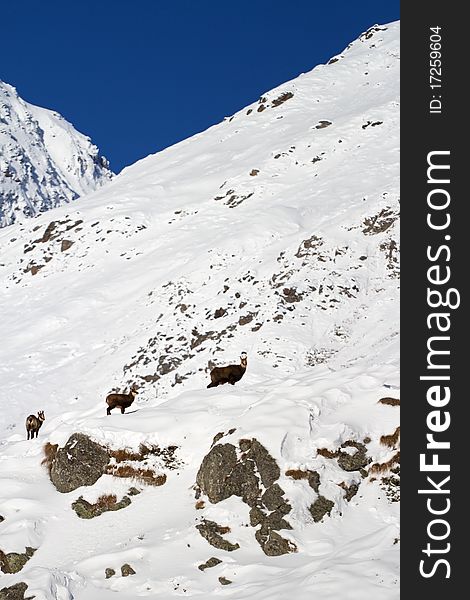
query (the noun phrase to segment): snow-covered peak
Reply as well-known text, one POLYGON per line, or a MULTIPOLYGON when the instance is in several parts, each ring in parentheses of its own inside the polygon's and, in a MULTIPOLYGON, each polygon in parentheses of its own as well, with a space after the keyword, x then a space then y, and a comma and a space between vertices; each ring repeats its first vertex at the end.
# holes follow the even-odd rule
POLYGON ((57 112, 38 107, 26 102, 19 97, 15 88, 0 81, 0 227, 22 221, 39 213, 61 205, 93 191, 112 178, 108 163, 88 137, 79 132, 57 112))

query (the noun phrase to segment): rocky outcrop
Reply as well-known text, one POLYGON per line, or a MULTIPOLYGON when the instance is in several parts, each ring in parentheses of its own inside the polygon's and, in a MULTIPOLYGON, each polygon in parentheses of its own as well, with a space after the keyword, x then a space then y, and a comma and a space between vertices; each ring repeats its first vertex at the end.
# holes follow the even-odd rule
MULTIPOLYGON (((241 439, 239 443, 239 450, 231 443, 214 445, 203 460, 196 479, 199 493, 205 493, 211 503, 217 503, 233 495, 238 496, 250 507, 250 524, 254 527, 261 525, 255 536, 266 554, 272 556, 294 551, 296 546, 273 532, 285 529, 293 529, 283 517, 290 512, 291 507, 284 497, 284 491, 276 482, 280 476, 280 468, 264 446, 255 439, 241 439)), ((211 544, 220 549, 227 549, 227 543, 213 526, 208 528, 206 524, 214 522, 205 521, 202 525, 197 526, 200 532, 211 544)))
POLYGON ((78 433, 74 433, 69 438, 64 447, 58 449, 52 461, 50 472, 51 481, 59 492, 66 493, 74 490, 82 486, 89 486, 94 484, 101 476, 105 471, 110 459, 108 452, 105 448, 84 434, 78 433))
POLYGON ((196 478, 197 485, 207 496, 211 503, 217 503, 229 497, 233 494, 233 486, 228 481, 237 463, 237 456, 235 447, 231 444, 216 444, 204 458, 196 478))
POLYGON ((0 570, 6 574, 10 574, 19 572, 33 555, 37 549, 30 547, 26 547, 24 553, 19 553, 13 552, 6 554, 0 550, 0 570))
POLYGON ((203 571, 209 568, 212 568, 216 566, 222 562, 221 560, 215 557, 212 557, 209 559, 204 563, 198 566, 199 570, 203 571))
POLYGON ((369 464, 370 459, 367 455, 367 449, 365 445, 359 442, 353 441, 348 441, 342 444, 341 448, 355 448, 357 451, 351 454, 350 453, 339 450, 338 465, 344 470, 349 472, 352 471, 359 471, 369 464))
POLYGON ((136 572, 132 567, 132 566, 127 563, 125 563, 125 564, 121 566, 121 575, 124 577, 128 577, 128 576, 136 574, 136 572))
POLYGON ((0 590, 0 600, 33 600, 36 596, 24 596, 28 587, 26 583, 20 582, 9 587, 5 587, 0 590))
POLYGON ((334 502, 328 499, 321 495, 319 495, 315 502, 310 506, 309 510, 315 522, 320 522, 326 514, 330 515, 331 511, 334 506, 334 502))
POLYGON ((214 547, 221 550, 234 551, 240 547, 238 543, 234 544, 224 539, 222 535, 230 532, 230 528, 228 527, 218 525, 216 522, 208 520, 203 520, 203 522, 196 526, 201 535, 214 547))
POLYGON ((115 511, 123 509, 131 504, 131 500, 128 496, 124 496, 118 503, 115 495, 106 495, 99 498, 97 502, 93 504, 88 502, 81 496, 71 505, 79 518, 86 519, 90 519, 109 511, 115 511))

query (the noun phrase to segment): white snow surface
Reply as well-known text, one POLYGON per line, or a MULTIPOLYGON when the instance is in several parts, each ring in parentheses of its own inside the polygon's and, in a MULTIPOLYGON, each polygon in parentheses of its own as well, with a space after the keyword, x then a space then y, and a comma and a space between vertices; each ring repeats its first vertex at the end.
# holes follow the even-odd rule
POLYGON ((93 144, 88 137, 79 132, 57 112, 38 107, 26 102, 18 96, 16 89, 0 80, 0 227, 23 221, 27 218, 74 200, 79 197, 94 191, 112 178, 107 159, 99 154, 98 148, 93 144))
POLYGON ((399 505, 389 499, 382 479, 341 470, 336 460, 317 454, 319 447, 335 451, 345 440, 364 441, 372 462, 387 462, 397 451, 380 444, 380 436, 392 434, 399 423, 398 408, 377 403, 384 396, 399 398, 399 280, 398 275, 399 23, 372 28, 333 60, 265 94, 262 99, 208 130, 129 167, 106 186, 76 202, 0 231, 0 363, 2 408, 0 420, 0 550, 21 553, 27 545, 38 549, 18 574, 0 574, 0 588, 24 580, 37 600, 134 600, 141 595, 161 600, 177 597, 252 599, 385 600, 398 599, 399 505), (216 434, 235 428, 220 442, 237 444, 241 438, 257 438, 278 462, 282 474, 279 483, 293 509, 286 517, 293 529, 278 532, 296 545, 297 552, 278 557, 265 556, 249 523, 249 507, 234 495, 225 501, 196 510, 194 488, 197 471, 216 434), (61 495, 53 486, 42 463, 44 442, 63 444, 73 432, 83 432, 113 448, 137 448, 141 442, 178 447, 179 468, 165 471, 168 480, 162 487, 144 487, 129 507, 88 520, 79 519, 70 506, 81 494, 91 502, 104 492, 122 496, 133 482, 104 474, 95 485, 61 495), (308 508, 319 495, 304 481, 285 476, 287 469, 316 469, 322 478, 319 493, 335 503, 330 515, 315 524, 308 508), (236 364, 241 351, 248 352, 248 369, 238 384, 207 389, 210 365, 236 364), (204 517, 231 528, 226 538, 241 545, 233 553, 214 549, 194 527, 204 517), (105 395, 113 389, 126 390, 133 381, 141 388, 129 412, 106 415, 105 395), (25 418, 43 409, 47 418, 36 440, 26 441, 25 418), (196 567, 214 555, 223 562, 203 572, 196 567), (359 484, 358 492, 348 503, 342 485, 359 484), (137 574, 121 578, 120 566, 129 562, 137 574), (113 567, 118 574, 105 580, 106 567, 113 567), (287 92, 294 94, 282 103, 273 102, 287 92), (222 575, 233 582, 222 587, 218 579, 222 575))

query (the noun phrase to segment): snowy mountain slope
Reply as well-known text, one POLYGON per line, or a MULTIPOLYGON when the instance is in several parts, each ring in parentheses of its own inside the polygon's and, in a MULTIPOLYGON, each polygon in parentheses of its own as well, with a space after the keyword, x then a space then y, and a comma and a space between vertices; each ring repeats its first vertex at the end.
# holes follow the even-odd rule
POLYGON ((345 471, 324 450, 335 452, 346 442, 365 442, 371 462, 386 463, 397 451, 379 441, 398 427, 398 408, 377 403, 384 396, 398 397, 398 240, 398 94, 399 28, 397 23, 367 31, 335 60, 269 92, 252 105, 205 132, 129 167, 106 187, 82 199, 78 206, 65 206, 0 232, 1 328, 0 368, 4 409, 0 415, 1 551, 22 553, 27 545, 38 549, 20 573, 1 576, 2 587, 24 580, 37 598, 105 599, 147 597, 166 599, 179 596, 250 598, 332 598, 398 598, 398 504, 391 501, 391 484, 372 474, 345 471), (178 469, 166 470, 167 482, 159 488, 145 487, 126 509, 83 522, 70 508, 80 494, 93 503, 102 492, 123 496, 130 482, 104 474, 95 485, 59 495, 41 466, 43 442, 63 444, 77 430, 115 448, 138 448, 140 442, 177 447, 178 469), (248 506, 235 496, 214 505, 203 496, 204 508, 196 511, 193 484, 216 433, 224 431, 223 444, 256 437, 280 464, 280 484, 293 509, 287 518, 293 529, 279 532, 297 546, 297 552, 277 557, 266 556, 255 538, 248 506), (235 363, 241 351, 249 353, 247 373, 238 384, 207 390, 209 366, 235 363), (113 388, 125 389, 132 381, 141 387, 129 414, 105 416, 104 396, 113 388), (194 528, 204 518, 231 528, 227 538, 241 547, 233 553, 214 549, 194 528), (38 440, 25 441, 24 418, 42 408, 47 412, 38 440), (287 470, 308 470, 320 473, 319 492, 285 474, 287 470), (315 523, 308 507, 321 495, 335 504, 330 515, 315 523), (104 568, 118 569, 127 561, 137 571, 135 576, 104 578, 104 568), (223 562, 202 573, 197 567, 213 555, 223 562), (347 502, 344 489, 357 484, 357 494, 347 502), (221 575, 234 583, 221 587, 221 575))
POLYGON ((0 81, 0 227, 17 222, 68 202, 93 191, 111 179, 112 175, 107 161, 87 137, 75 130, 73 126, 57 113, 28 103, 22 100, 13 87, 0 81))

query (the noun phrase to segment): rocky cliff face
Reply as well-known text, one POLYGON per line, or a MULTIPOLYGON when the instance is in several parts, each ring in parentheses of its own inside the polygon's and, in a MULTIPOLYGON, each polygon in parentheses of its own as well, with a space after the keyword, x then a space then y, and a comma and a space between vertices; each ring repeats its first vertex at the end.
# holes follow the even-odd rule
POLYGON ((111 179, 113 175, 109 168, 108 162, 86 136, 80 133, 58 113, 35 106, 26 102, 19 97, 14 87, 0 81, 0 227, 15 223, 66 203, 95 190, 111 179))

